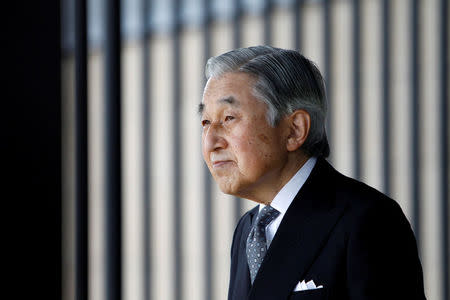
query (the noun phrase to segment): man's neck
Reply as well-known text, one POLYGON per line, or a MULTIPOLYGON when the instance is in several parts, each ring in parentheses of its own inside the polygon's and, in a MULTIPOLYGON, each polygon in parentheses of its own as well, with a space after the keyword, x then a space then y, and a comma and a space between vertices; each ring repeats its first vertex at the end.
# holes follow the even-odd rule
POLYGON ((245 198, 262 204, 269 205, 278 193, 304 165, 310 157, 303 155, 300 155, 289 157, 283 169, 279 170, 276 174, 270 174, 270 177, 274 180, 268 184, 264 185, 251 193, 247 195, 241 195, 242 198, 245 198))

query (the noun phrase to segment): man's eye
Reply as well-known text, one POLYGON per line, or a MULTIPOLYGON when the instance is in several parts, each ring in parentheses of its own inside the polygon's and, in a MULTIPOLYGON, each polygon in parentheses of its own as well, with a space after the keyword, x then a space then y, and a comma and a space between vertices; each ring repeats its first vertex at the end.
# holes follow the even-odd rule
POLYGON ((210 124, 210 121, 208 120, 202 120, 201 123, 202 127, 204 127, 210 124))
POLYGON ((234 119, 236 119, 232 116, 226 116, 225 119, 225 121, 230 121, 234 119))

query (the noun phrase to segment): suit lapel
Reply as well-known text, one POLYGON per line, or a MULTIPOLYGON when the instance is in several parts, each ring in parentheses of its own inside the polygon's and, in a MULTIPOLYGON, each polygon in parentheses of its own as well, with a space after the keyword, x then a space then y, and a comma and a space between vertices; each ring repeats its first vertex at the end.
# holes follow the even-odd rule
POLYGON ((316 166, 302 188, 296 196, 285 215, 270 246, 250 291, 249 299, 282 299, 287 298, 299 280, 305 279, 304 276, 326 242, 330 232, 345 210, 345 205, 336 203, 333 191, 335 182, 334 169, 324 160, 318 160, 316 166))
POLYGON ((236 274, 235 286, 232 299, 246 299, 249 292, 251 286, 249 270, 247 261, 246 250, 246 241, 248 236, 251 229, 252 224, 255 218, 254 216, 258 213, 258 206, 257 206, 249 212, 249 217, 243 220, 242 234, 239 243, 239 249, 237 257, 238 262, 238 266, 236 274))

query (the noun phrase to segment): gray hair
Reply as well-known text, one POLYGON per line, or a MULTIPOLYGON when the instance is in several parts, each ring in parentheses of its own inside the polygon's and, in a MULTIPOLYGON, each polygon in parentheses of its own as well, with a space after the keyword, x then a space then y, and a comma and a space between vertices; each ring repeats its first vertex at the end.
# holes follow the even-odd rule
POLYGON ((207 79, 213 77, 217 78, 228 72, 241 72, 249 74, 257 78, 254 87, 254 95, 268 106, 267 118, 270 126, 277 126, 282 118, 300 109, 308 112, 311 119, 311 126, 309 134, 301 149, 310 156, 320 156, 327 157, 330 151, 326 133, 325 124, 327 109, 327 104, 324 81, 319 70, 314 63, 296 51, 264 46, 253 47, 236 49, 218 56, 212 57, 207 61, 205 72, 207 79))

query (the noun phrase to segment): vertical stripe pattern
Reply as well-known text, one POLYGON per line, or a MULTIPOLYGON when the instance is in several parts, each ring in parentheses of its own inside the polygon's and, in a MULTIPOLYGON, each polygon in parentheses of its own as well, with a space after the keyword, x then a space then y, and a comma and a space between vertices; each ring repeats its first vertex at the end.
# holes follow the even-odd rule
POLYGON ((262 44, 297 49, 317 63, 325 79, 328 107, 327 133, 331 149, 330 162, 342 173, 357 178, 394 198, 404 210, 415 231, 423 264, 427 298, 434 300, 447 299, 449 294, 448 147, 448 63, 448 1, 388 0, 283 0, 185 1, 113 0, 102 4, 80 1, 67 6, 63 16, 74 14, 76 29, 74 54, 65 43, 66 54, 63 60, 63 107, 67 137, 63 138, 64 181, 67 185, 64 196, 64 280, 76 279, 73 284, 63 283, 63 300, 84 299, 113 300, 117 299, 218 300, 227 298, 231 241, 237 220, 256 203, 223 194, 212 179, 201 157, 201 130, 196 110, 205 84, 204 65, 209 57, 236 48, 262 44), (106 25, 99 33, 98 23, 106 25), (76 152, 73 159, 64 157, 76 152))

